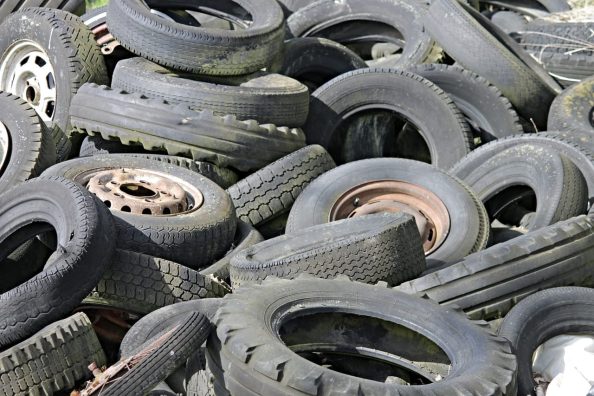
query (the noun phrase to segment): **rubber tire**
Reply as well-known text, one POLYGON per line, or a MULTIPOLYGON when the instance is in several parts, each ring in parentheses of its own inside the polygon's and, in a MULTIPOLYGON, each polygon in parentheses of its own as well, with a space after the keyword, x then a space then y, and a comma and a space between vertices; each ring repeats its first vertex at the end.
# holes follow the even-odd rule
POLYGON ((25 8, 35 7, 54 8, 58 8, 69 12, 74 13, 80 10, 84 3, 83 0, 24 0, 4 0, 0 6, 0 23, 11 14, 25 8))
POLYGON ((95 155, 113 155, 117 156, 121 154, 130 157, 134 157, 148 159, 165 163, 171 164, 185 168, 200 174, 208 178, 216 183, 222 188, 227 188, 237 182, 239 177, 236 173, 229 169, 219 167, 210 163, 201 161, 194 161, 190 159, 182 157, 158 154, 154 154, 145 151, 142 153, 125 153, 134 147, 132 146, 119 145, 116 141, 107 141, 98 136, 89 136, 83 140, 83 144, 81 147, 81 153, 83 148, 88 155, 80 155, 80 157, 95 155), (113 151, 107 152, 104 143, 107 143, 108 149, 111 150, 116 146, 115 153, 113 151), (93 139, 95 143, 88 143, 85 147, 85 141, 89 142, 93 139), (117 150, 127 148, 123 153, 117 150))
MULTIPOLYGON (((488 209, 488 202, 505 189, 515 186, 528 186, 535 192, 537 206, 533 216, 524 227, 529 231, 544 227, 586 213, 588 208, 588 190, 586 182, 581 172, 570 160, 559 153, 556 149, 528 143, 524 144, 519 140, 516 145, 501 150, 497 141, 481 147, 471 153, 450 170, 451 173, 469 185, 488 209)), ((508 146, 507 141, 503 145, 508 146)))
POLYGON ((159 308, 179 302, 197 299, 222 297, 230 291, 228 287, 211 277, 204 276, 193 270, 173 262, 139 253, 117 250, 110 264, 95 288, 81 303, 89 305, 111 307, 144 315, 159 308))
POLYGON ((186 316, 190 313, 197 312, 207 317, 211 322, 224 301, 220 298, 208 298, 206 299, 194 300, 178 303, 164 307, 154 311, 149 314, 144 316, 133 325, 124 337, 120 346, 120 357, 127 357, 132 356, 136 350, 148 341, 172 326, 182 318, 186 316))
POLYGON ((400 285, 395 289, 411 294, 425 295, 443 305, 460 307, 473 319, 492 319, 504 317, 511 308, 522 299, 540 290, 554 287, 571 285, 594 286, 594 263, 591 259, 594 254, 594 219, 586 216, 579 216, 529 233, 499 244, 469 256, 459 262, 400 285))
POLYGON ((323 37, 340 42, 340 40, 330 36, 324 36, 323 30, 344 22, 363 21, 375 22, 393 29, 399 33, 404 43, 401 55, 396 58, 383 60, 380 66, 387 67, 403 68, 420 63, 437 61, 436 54, 435 43, 425 30, 421 21, 427 7, 423 2, 403 0, 397 2, 381 0, 346 0, 338 2, 331 0, 319 0, 297 10, 287 20, 287 29, 291 37, 323 37))
POLYGON ((307 273, 320 278, 332 279, 339 275, 347 275, 351 280, 372 284, 381 281, 393 286, 416 277, 425 270, 425 257, 420 237, 414 219, 409 215, 386 213, 379 213, 314 226, 262 242, 241 252, 231 260, 230 276, 233 289, 259 283, 268 277, 292 279, 302 273, 307 273))
MULTIPOLYGON (((234 0, 235 3, 251 14, 253 21, 247 29, 233 30, 224 30, 189 26, 169 21, 151 13, 149 9, 170 5, 170 1, 154 0, 147 3, 141 0, 113 0, 108 4, 107 22, 111 32, 125 48, 147 59, 168 67, 197 74, 210 75, 238 75, 251 73, 269 66, 277 52, 281 49, 284 34, 282 10, 275 0, 234 0)), ((200 5, 220 10, 221 5, 214 1, 202 1, 198 7, 192 0, 177 1, 181 9, 200 11, 200 5)))
POLYGON ((26 241, 51 227, 56 231, 58 248, 45 265, 44 270, 33 277, 25 280, 18 286, 0 295, 0 345, 5 347, 30 336, 45 326, 64 317, 74 309, 98 282, 113 254, 115 242, 111 237, 115 232, 112 218, 107 209, 80 185, 59 177, 42 177, 21 184, 5 193, 0 201, 0 251, 5 256, 26 241))
POLYGON ((245 172, 259 169, 273 161, 304 146, 306 140, 301 130, 275 126, 271 124, 260 125, 254 120, 238 121, 235 116, 229 115, 222 117, 216 116, 210 111, 194 111, 183 105, 171 105, 161 99, 148 99, 140 94, 128 94, 123 91, 114 91, 107 87, 88 84, 83 86, 75 97, 71 109, 72 126, 79 133, 93 135, 99 134, 106 140, 117 138, 124 144, 141 143, 147 150, 164 150, 171 155, 189 156, 196 160, 202 160, 223 167, 231 167, 245 172))
POLYGON ((429 80, 445 91, 467 119, 474 136, 481 139, 482 144, 506 136, 524 133, 519 118, 511 103, 503 95, 499 89, 492 85, 484 78, 470 71, 460 67, 440 64, 426 64, 413 67, 409 70, 429 80))
POLYGON ((487 19, 468 5, 452 0, 437 0, 432 3, 424 19, 425 27, 451 57, 466 68, 475 72, 485 78, 501 90, 521 115, 528 119, 532 119, 540 129, 546 129, 546 116, 549 107, 554 98, 561 90, 559 86, 538 63, 527 54, 515 41, 487 19))
POLYGON ((323 147, 316 145, 311 145, 303 148, 280 159, 243 179, 227 189, 235 207, 237 216, 241 220, 254 226, 267 222, 289 211, 295 200, 307 185, 324 173, 335 167, 334 161, 323 147))
POLYGON ((518 394, 527 395, 533 394, 536 386, 533 379, 532 366, 532 357, 535 350, 546 341, 559 335, 576 334, 585 334, 594 335, 594 290, 588 288, 572 287, 561 287, 542 291, 529 296, 513 308, 504 319, 499 330, 499 335, 509 340, 518 360, 518 394))
POLYGON ((588 196, 591 207, 594 202, 594 155, 589 147, 583 145, 575 134, 571 133, 555 132, 551 131, 546 133, 528 134, 507 137, 500 139, 496 142, 498 148, 502 151, 520 144, 529 144, 542 146, 548 149, 555 149, 560 154, 566 158, 571 160, 578 168, 584 177, 588 186, 588 196))
POLYGON ((0 162, 0 191, 5 191, 22 182, 40 175, 42 171, 56 162, 56 149, 50 132, 32 108, 24 101, 18 97, 4 92, 0 92, 0 123, 4 124, 8 133, 9 144, 6 162, 3 167, 0 162))
MULTIPOLYGON (((55 106, 53 121, 48 127, 52 130, 58 161, 66 159, 70 151, 71 143, 68 139, 71 130, 69 114, 71 101, 81 85, 87 82, 94 82, 105 85, 108 81, 107 71, 104 60, 99 48, 91 32, 79 18, 65 11, 42 8, 31 8, 11 14, 0 26, 0 53, 4 53, 15 41, 25 39, 32 41, 44 49, 54 69, 57 102, 55 106), (32 23, 24 23, 25 19, 32 23)), ((0 85, 0 91, 6 88, 0 85)))
POLYGON ((233 114, 240 120, 254 119, 261 123, 268 123, 285 126, 300 127, 306 122, 309 106, 309 94, 306 86, 291 78, 278 74, 256 73, 236 86, 212 83, 197 76, 173 73, 165 68, 142 58, 137 57, 118 62, 112 78, 112 87, 142 94, 152 98, 161 98, 170 103, 183 103, 200 110, 211 110, 217 115, 233 114))
POLYGON ((186 315, 168 329, 141 345, 130 357, 138 355, 136 359, 141 360, 127 371, 125 376, 120 377, 101 388, 101 394, 107 396, 117 396, 121 395, 140 396, 145 394, 162 381, 177 368, 185 363, 187 359, 206 339, 210 331, 211 326, 207 317, 197 312, 193 312, 186 315))
POLYGON ((504 32, 509 35, 519 32, 523 32, 528 24, 528 20, 522 16, 522 15, 512 11, 498 11, 493 14, 489 19, 504 32))
POLYGON ((340 196, 351 189, 361 184, 377 180, 395 180, 407 182, 420 186, 432 192, 440 198, 448 210, 450 218, 450 229, 447 237, 440 247, 427 256, 427 268, 435 267, 458 260, 469 254, 483 249, 488 244, 490 228, 488 217, 484 206, 471 190, 460 180, 430 165, 410 160, 383 158, 358 161, 343 165, 322 175, 309 185, 298 198, 291 209, 287 225, 286 232, 291 233, 319 224, 328 222, 331 209, 340 196))
POLYGON ((309 88, 311 92, 332 79, 347 72, 367 67, 366 62, 358 55, 347 47, 328 39, 313 37, 291 39, 285 42, 284 52, 271 67, 272 71, 297 79, 309 88))
MULTIPOLYGON (((224 370, 224 378, 214 370, 215 385, 224 383, 231 394, 251 395, 268 394, 299 395, 308 394, 324 395, 345 394, 398 394, 403 395, 437 394, 441 395, 472 394, 489 395, 510 394, 515 378, 516 362, 508 344, 489 331, 487 322, 474 324, 462 314, 434 303, 386 288, 339 280, 322 280, 313 278, 297 280, 275 280, 227 296, 215 319, 217 327, 208 340, 207 364, 224 370), (295 313, 292 320, 305 320, 306 328, 314 334, 317 326, 324 323, 305 319, 312 315, 347 313, 394 323, 421 334, 436 343, 452 363, 451 375, 438 382, 416 386, 383 383, 341 373, 315 364, 296 354, 280 339, 279 331, 290 318, 289 310, 295 313), (220 366, 213 356, 220 359, 220 366)), ((321 326, 318 332, 321 342, 330 344, 365 345, 361 341, 374 343, 370 348, 381 351, 399 349, 402 343, 382 341, 391 339, 384 325, 366 326, 365 330, 346 327, 337 319, 336 327, 323 331, 327 327, 321 326), (370 332, 383 330, 383 335, 371 341, 364 336, 370 332)), ((287 328, 284 338, 291 336, 287 328)))
MULTIPOLYGON (((391 69, 361 69, 341 75, 325 84, 313 93, 308 121, 304 128, 309 144, 319 144, 326 148, 338 163, 344 162, 344 149, 333 149, 333 143, 342 141, 343 137, 337 136, 337 131, 346 116, 362 109, 389 109, 399 113, 416 125, 428 147, 431 155, 431 163, 446 170, 469 152, 472 147, 472 135, 462 114, 444 91, 430 81, 410 72, 391 69), (408 95, 406 101, 398 100, 404 92, 408 95)), ((353 152, 352 156, 358 159, 383 156, 383 141, 369 142, 362 136, 347 149, 353 152)), ((394 133, 390 129, 386 133, 394 133)))
POLYGON ((293 13, 299 9, 304 7, 317 0, 277 0, 282 9, 286 19, 293 13))
POLYGON ((594 134, 594 76, 564 90, 553 102, 549 114, 548 124, 550 129, 564 131, 582 131, 590 134, 594 134))
POLYGON ((88 318, 84 313, 77 313, 67 318, 51 323, 27 339, 12 347, 7 349, 0 353, 0 360, 3 364, 0 368, 0 390, 4 396, 12 396, 30 394, 41 394, 51 396, 56 392, 67 391, 73 388, 82 380, 90 379, 91 373, 87 367, 94 362, 99 367, 106 365, 106 358, 98 339, 88 318))
POLYGON ((0 293, 10 290, 19 285, 23 279, 31 278, 43 270, 45 264, 53 252, 50 248, 49 248, 37 238, 33 238, 23 243, 7 257, 2 263, 0 269, 2 276, 0 280, 0 293))
POLYGON ((124 145, 118 140, 106 140, 99 136, 86 136, 81 143, 79 151, 79 157, 84 157, 105 154, 119 154, 142 153, 148 152, 140 145, 124 145))
POLYGON ((213 264, 201 270, 200 274, 205 276, 209 275, 229 283, 230 274, 229 273, 230 261, 238 254, 242 251, 264 240, 263 236, 253 227, 249 224, 242 221, 238 220, 235 238, 232 246, 229 252, 222 258, 213 264))
POLYGON ((194 172, 175 165, 153 160, 126 155, 104 155, 79 158, 60 163, 46 170, 44 174, 64 177, 86 186, 90 177, 89 173, 93 171, 124 168, 133 169, 144 169, 169 175, 201 191, 204 201, 201 207, 191 212, 165 216, 139 215, 111 209, 116 228, 116 242, 118 248, 145 254, 173 261, 191 268, 202 268, 222 256, 232 243, 236 225, 236 219, 231 201, 227 193, 210 180, 194 172))

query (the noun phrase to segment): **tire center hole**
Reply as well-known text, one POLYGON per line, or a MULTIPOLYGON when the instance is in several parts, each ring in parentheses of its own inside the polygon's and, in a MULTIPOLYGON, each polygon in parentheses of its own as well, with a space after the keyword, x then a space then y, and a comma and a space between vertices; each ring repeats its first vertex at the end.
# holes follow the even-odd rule
POLYGON ((120 186, 120 190, 125 193, 137 197, 154 197, 158 193, 142 185, 138 184, 131 183, 127 183, 120 186))

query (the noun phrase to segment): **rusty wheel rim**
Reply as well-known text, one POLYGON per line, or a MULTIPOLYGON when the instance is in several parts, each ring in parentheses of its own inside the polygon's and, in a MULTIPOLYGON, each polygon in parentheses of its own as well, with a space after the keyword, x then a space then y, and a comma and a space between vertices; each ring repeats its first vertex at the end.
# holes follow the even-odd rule
POLYGON ((200 208, 204 201, 204 196, 198 188, 174 176, 150 170, 130 168, 112 168, 110 169, 97 169, 77 176, 76 181, 84 185, 111 209, 133 214, 159 216, 177 215, 191 212, 200 208))
POLYGON ((445 240, 450 230, 450 218, 448 210, 440 198, 430 191, 420 186, 407 182, 395 180, 381 180, 361 184, 351 189, 338 198, 332 206, 328 220, 332 221, 376 213, 389 212, 394 213, 401 212, 410 214, 414 217, 422 239, 424 252, 428 255, 435 251, 445 240))

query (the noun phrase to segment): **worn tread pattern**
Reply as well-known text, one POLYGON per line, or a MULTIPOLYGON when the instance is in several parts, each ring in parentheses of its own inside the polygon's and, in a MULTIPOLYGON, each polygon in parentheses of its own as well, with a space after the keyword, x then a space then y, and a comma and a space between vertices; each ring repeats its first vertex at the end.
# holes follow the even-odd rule
POLYGON ((303 272, 321 278, 334 278, 339 275, 345 275, 355 281, 373 284, 382 281, 395 285, 418 276, 425 268, 425 258, 421 241, 414 219, 409 216, 384 213, 337 221, 311 227, 265 241, 243 251, 231 260, 230 275, 233 288, 260 282, 270 276, 293 279, 303 272))
POLYGON ((459 262, 396 287, 399 291, 424 295, 441 304, 461 307, 472 318, 485 319, 503 317, 518 301, 539 290, 559 286, 579 285, 586 286, 594 286, 594 217, 579 216, 574 218, 534 231, 469 256, 459 262))
POLYGON ((255 119, 259 122, 294 127, 300 127, 305 123, 309 109, 309 95, 307 87, 296 80, 280 74, 254 73, 236 84, 228 84, 188 79, 186 75, 177 75, 162 67, 142 58, 133 58, 118 62, 112 78, 112 87, 132 92, 141 93, 153 98, 162 98, 171 103, 183 103, 197 110, 211 110, 217 115, 234 114, 240 120, 255 119))
MULTIPOLYGON (((67 200, 73 212, 69 213, 72 219, 71 239, 61 249, 60 257, 33 278, 14 288, 0 295, 0 345, 6 346, 23 339, 50 323, 72 311, 95 286, 113 253, 115 241, 107 237, 115 234, 113 221, 108 209, 83 187, 78 184, 60 177, 50 176, 42 176, 14 188, 3 195, 3 204, 13 205, 10 209, 15 210, 21 205, 31 205, 27 200, 40 200, 33 196, 42 192, 47 206, 56 196, 67 200), (50 196, 50 187, 56 192, 50 196), (74 283, 76 287, 70 288, 74 283)), ((66 229, 58 229, 55 231, 65 237, 66 229)), ((10 216, 11 210, 7 210, 4 216, 10 216)))
POLYGON ((149 13, 149 7, 141 0, 115 0, 108 3, 107 20, 110 31, 123 47, 147 59, 165 66, 197 74, 224 75, 239 75, 257 71, 268 66, 283 45, 284 25, 282 10, 274 0, 239 0, 235 2, 253 15, 253 24, 246 29, 227 31, 186 26, 170 22, 149 13))
POLYGON ((334 161, 323 147, 316 145, 311 145, 303 148, 282 158, 241 180, 227 189, 236 209, 236 213, 239 219, 254 226, 261 224, 287 212, 291 207, 297 197, 310 182, 323 173, 335 167, 334 161))
POLYGON ((76 313, 71 317, 52 323, 24 341, 0 353, 0 395, 9 396, 39 394, 51 396, 55 392, 66 391, 72 388, 81 380, 91 378, 91 373, 86 366, 94 362, 100 367, 106 364, 106 358, 98 339, 87 316, 83 313, 76 313))
POLYGON ((169 155, 189 156, 196 160, 202 160, 223 167, 232 167, 242 171, 256 170, 281 157, 305 146, 305 136, 301 130, 267 124, 259 124, 256 120, 238 121, 234 115, 216 116, 210 110, 193 111, 186 105, 172 105, 161 99, 150 99, 140 94, 130 94, 125 91, 117 91, 105 86, 87 84, 81 88, 73 100, 71 108, 71 120, 73 128, 80 133, 91 135, 99 134, 106 140, 117 138, 124 144, 140 143, 148 150, 165 149, 169 155))
POLYGON ((0 6, 0 22, 13 13, 24 8, 34 7, 57 8, 74 13, 76 11, 83 5, 84 1, 82 0, 3 0, 0 6))
POLYGON ((101 305, 129 310, 137 313, 146 314, 159 308, 179 302, 195 299, 222 297, 230 291, 228 287, 212 276, 205 276, 192 269, 170 261, 139 253, 121 250, 117 250, 113 259, 95 288, 82 302, 92 305, 101 305))

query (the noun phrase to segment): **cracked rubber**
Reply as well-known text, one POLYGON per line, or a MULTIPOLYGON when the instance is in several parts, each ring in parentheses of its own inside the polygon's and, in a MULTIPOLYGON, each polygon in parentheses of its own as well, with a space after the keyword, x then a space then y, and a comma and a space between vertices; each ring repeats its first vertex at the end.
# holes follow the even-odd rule
POLYGON ((396 287, 400 291, 424 295, 443 305, 454 305, 463 309, 472 318, 490 319, 503 317, 519 301, 536 291, 554 287, 571 285, 594 286, 594 251, 594 219, 586 216, 579 216, 529 233, 496 245, 467 257, 459 262, 396 287))
POLYGON ((490 21, 468 5, 460 3, 455 0, 435 0, 424 18, 425 27, 450 56, 466 68, 479 74, 501 90, 514 106, 519 113, 527 119, 532 119, 540 129, 546 129, 546 116, 550 105, 556 95, 561 91, 560 87, 544 69, 511 38, 490 21))
POLYGON ((23 279, 20 285, 0 294, 0 345, 6 347, 30 336, 45 326, 68 315, 96 285, 112 256, 115 243, 112 237, 115 233, 112 217, 106 207, 80 185, 60 177, 41 176, 18 186, 3 194, 0 203, 0 243, 1 261, 22 243, 45 231, 56 229, 58 249, 49 258, 43 270, 30 279, 23 279))
POLYGON ((88 379, 92 376, 87 367, 94 362, 99 367, 106 365, 106 358, 101 346, 90 321, 84 313, 76 313, 70 317, 52 323, 18 344, 0 353, 0 393, 5 396, 29 395, 34 394, 51 396, 56 392, 70 391, 79 381, 88 379))
POLYGON ((263 124, 268 123, 292 127, 300 127, 306 122, 309 106, 309 94, 306 86, 296 80, 284 75, 259 72, 235 84, 221 84, 210 82, 204 76, 201 81, 197 77, 175 73, 143 58, 133 58, 118 62, 112 78, 112 87, 130 92, 137 92, 153 98, 162 98, 171 103, 184 103, 196 110, 211 110, 217 115, 233 114, 240 120, 254 119, 263 124))
POLYGON ((414 278, 425 270, 425 257, 421 241, 415 221, 410 215, 387 213, 378 213, 317 225, 259 243, 241 252, 231 260, 230 276, 233 289, 259 283, 270 276, 292 279, 305 272, 320 278, 332 279, 339 275, 346 275, 354 281, 373 284, 379 281, 387 282, 391 286, 414 278))
MULTIPOLYGON (((164 8, 171 3, 161 0, 153 0, 147 3, 141 0, 116 0, 108 2, 107 23, 111 32, 125 48, 147 59, 168 67, 197 74, 210 75, 239 75, 251 73, 268 66, 276 54, 282 47, 284 34, 284 23, 282 10, 275 0, 234 0, 234 3, 251 15, 252 23, 245 29, 227 30, 190 26, 167 20, 151 13, 150 8, 164 8)), ((200 7, 192 0, 177 1, 180 9, 200 11, 200 7)), ((204 6, 220 10, 225 4, 220 5, 215 2, 207 2, 204 6)))
MULTIPOLYGON (((105 85, 108 81, 107 71, 104 60, 100 50, 91 32, 77 16, 61 10, 45 8, 28 8, 10 15, 0 26, 0 54, 5 52, 15 41, 24 39, 33 41, 43 48, 48 56, 55 71, 56 99, 54 118, 48 128, 51 129, 56 147, 58 160, 66 160, 71 148, 71 143, 68 139, 70 132, 70 122, 69 113, 71 101, 81 85, 87 82, 94 82, 105 85)), ((0 90, 6 90, 1 85, 0 90)))
POLYGON ((207 110, 193 111, 186 105, 171 105, 160 99, 149 99, 140 94, 130 94, 94 84, 87 84, 81 88, 73 100, 71 111, 72 126, 80 133, 92 135, 98 134, 107 140, 117 138, 124 144, 141 143, 147 150, 164 150, 171 155, 180 155, 207 162, 223 167, 229 167, 244 171, 256 170, 281 157, 305 146, 305 136, 301 130, 267 124, 260 125, 256 120, 240 121, 233 115, 220 117, 207 110))
POLYGON ((490 225, 487 213, 479 198, 472 192, 468 186, 457 178, 435 167, 417 161, 389 158, 381 158, 357 161, 340 166, 320 176, 308 186, 296 200, 290 212, 286 232, 291 233, 314 225, 328 223, 333 205, 344 193, 360 185, 376 180, 396 180, 414 184, 433 192, 443 203, 447 209, 450 217, 450 228, 449 233, 443 243, 427 257, 427 267, 432 268, 458 260, 471 253, 484 249, 489 239, 490 225))
MULTIPOLYGON (((508 343, 491 332, 486 322, 472 322, 462 313, 450 308, 387 288, 349 281, 304 278, 296 280, 270 280, 261 285, 242 289, 225 297, 223 306, 218 310, 214 320, 216 327, 207 341, 207 364, 214 376, 214 389, 226 388, 230 394, 253 395, 267 394, 304 395, 366 394, 415 395, 423 394, 454 395, 466 394, 495 395, 511 394, 515 379, 516 361, 508 343), (288 345, 315 349, 317 342, 323 347, 349 348, 352 356, 365 355, 360 350, 394 354, 410 361, 423 361, 450 368, 448 376, 435 383, 413 386, 400 384, 368 379, 343 373, 307 360, 307 354, 294 353, 288 345), (418 345, 414 335, 404 342, 405 334, 419 334, 433 347, 431 353, 418 345)), ((342 360, 360 363, 367 360, 352 360, 342 355, 342 360)))
POLYGON ((267 222, 289 211, 295 200, 307 185, 316 178, 327 171, 334 168, 336 164, 324 148, 318 145, 311 145, 303 148, 282 158, 241 180, 227 189, 236 209, 237 218, 254 226, 267 222))
POLYGON ((440 64, 425 64, 412 67, 411 71, 429 80, 445 91, 464 115, 475 137, 479 137, 482 144, 506 136, 524 133, 519 118, 511 103, 503 95, 499 89, 492 85, 484 78, 470 71, 460 67, 440 64))
POLYGON ((564 90, 553 102, 550 109, 548 121, 548 126, 550 130, 556 130, 574 132, 583 132, 594 135, 594 77, 590 77, 564 90))
POLYGON ((0 164, 0 191, 5 191, 22 182, 40 175, 42 171, 56 162, 56 149, 50 132, 29 104, 18 97, 5 92, 0 92, 0 121, 5 127, 8 133, 9 145, 5 164, 0 164))
POLYGON ((501 143, 496 141, 476 149, 451 169, 450 173, 467 183, 475 192, 488 209, 489 201, 506 189, 516 186, 527 186, 533 190, 537 201, 536 211, 524 227, 528 232, 533 230, 586 213, 588 206, 588 190, 586 182, 578 167, 556 150, 542 145, 525 143, 520 139, 516 139, 516 144, 510 147, 508 140, 501 143))
POLYGON ((156 216, 150 215, 139 215, 115 210, 111 210, 115 222, 117 233, 116 241, 118 248, 162 258, 193 268, 202 268, 218 259, 227 251, 233 240, 236 224, 236 219, 232 203, 227 193, 212 181, 197 173, 173 164, 131 155, 107 155, 79 158, 60 163, 46 170, 44 174, 63 176, 86 186, 91 176, 91 172, 122 168, 133 169, 143 169, 169 175, 176 183, 186 184, 199 189, 204 199, 202 206, 189 212, 171 215, 156 216))
POLYGON ((592 335, 594 331, 594 290, 588 288, 574 287, 561 287, 541 291, 526 298, 511 310, 504 319, 499 330, 499 335, 509 340, 518 359, 518 394, 525 395, 531 395, 536 387, 532 368, 533 356, 536 349, 545 342, 557 336, 571 334, 587 334, 592 335))
POLYGON ((138 362, 129 369, 125 374, 111 381, 96 393, 105 396, 118 396, 123 395, 140 396, 145 394, 156 385, 167 378, 177 368, 185 363, 187 359, 206 339, 211 329, 211 325, 207 317, 197 312, 187 314, 174 324, 140 346, 128 356, 123 356, 124 359, 135 355, 138 362))
POLYGON ((473 146, 473 137, 464 117, 447 94, 436 85, 426 79, 411 72, 392 69, 371 68, 352 71, 342 75, 326 83, 312 94, 310 111, 307 123, 304 127, 309 144, 319 144, 326 148, 335 160, 340 163, 366 158, 385 156, 397 143, 391 141, 395 131, 391 128, 365 128, 354 130, 344 130, 345 117, 349 115, 356 118, 355 112, 365 112, 371 110, 389 110, 398 113, 418 127, 419 132, 429 149, 431 163, 443 169, 447 169, 469 152, 473 146), (406 92, 406 101, 398 100, 406 92))
POLYGON ((231 290, 213 277, 201 275, 196 271, 173 262, 143 254, 116 249, 116 253, 98 284, 88 296, 83 300, 83 304, 106 306, 142 314, 146 314, 159 308, 179 302, 196 299, 222 297, 231 290))

